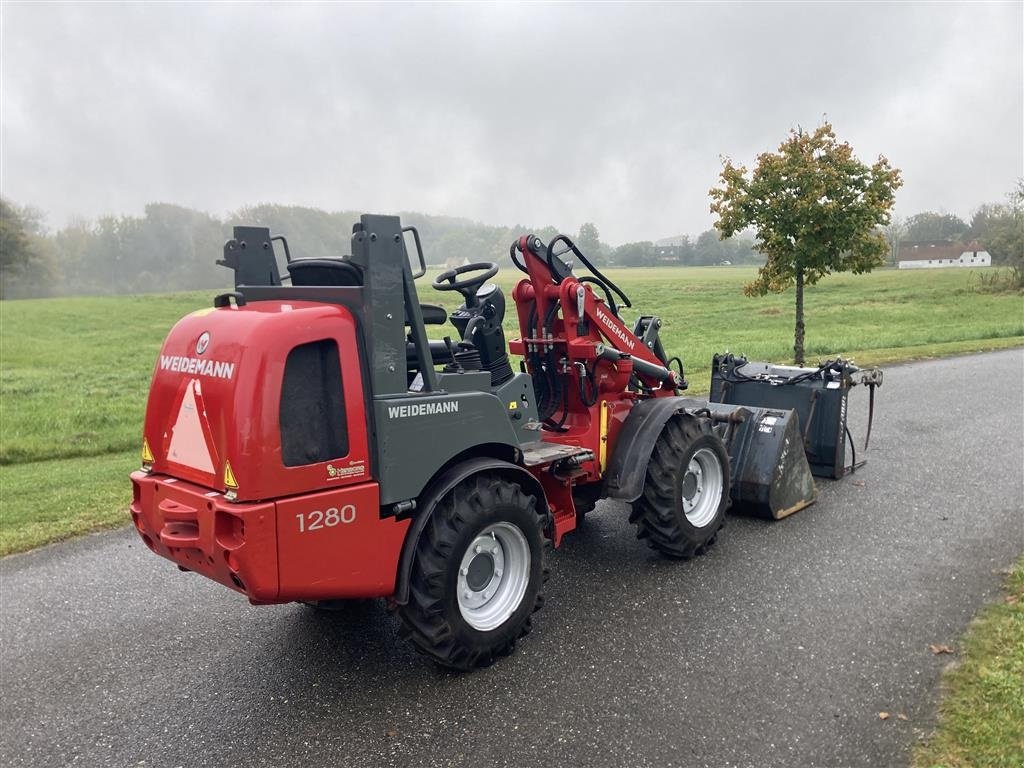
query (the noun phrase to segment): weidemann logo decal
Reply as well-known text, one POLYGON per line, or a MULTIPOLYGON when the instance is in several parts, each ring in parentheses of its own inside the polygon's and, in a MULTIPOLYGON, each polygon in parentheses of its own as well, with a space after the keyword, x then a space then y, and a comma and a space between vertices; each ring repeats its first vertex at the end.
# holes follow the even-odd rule
POLYGON ((447 400, 449 401, 432 402, 419 404, 395 406, 389 406, 388 411, 389 418, 393 419, 417 416, 453 413, 458 412, 460 403, 456 400, 447 400))
POLYGON ((161 355, 160 364, 161 370, 209 376, 226 379, 232 379, 235 363, 190 357, 167 355, 161 355))
POLYGON ((635 341, 627 336, 625 332, 608 316, 598 308, 596 311, 597 316, 606 327, 631 350, 635 347, 635 341))

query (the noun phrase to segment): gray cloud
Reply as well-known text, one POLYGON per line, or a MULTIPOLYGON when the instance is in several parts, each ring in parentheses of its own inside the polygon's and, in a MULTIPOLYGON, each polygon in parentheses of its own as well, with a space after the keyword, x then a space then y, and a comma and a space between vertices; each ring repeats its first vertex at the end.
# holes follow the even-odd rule
POLYGON ((139 212, 148 200, 169 201, 222 213, 245 203, 268 201, 371 211, 423 210, 506 224, 550 222, 569 230, 591 220, 612 243, 703 230, 711 224, 706 190, 716 181, 721 153, 750 164, 758 152, 776 147, 792 125, 816 126, 825 114, 865 161, 882 153, 905 171, 898 212, 941 209, 965 216, 981 202, 1001 200, 1024 170, 1022 6, 1015 2, 982 4, 882 4, 364 5, 55 5, 4 3, 2 13, 2 194, 49 211, 52 226, 73 216, 139 212))

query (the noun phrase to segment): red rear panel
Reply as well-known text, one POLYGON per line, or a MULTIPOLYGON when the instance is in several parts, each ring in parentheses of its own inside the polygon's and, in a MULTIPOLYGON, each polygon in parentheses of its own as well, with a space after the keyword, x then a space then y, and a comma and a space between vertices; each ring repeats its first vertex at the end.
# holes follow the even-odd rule
POLYGON ((374 597, 391 595, 394 591, 398 559, 410 519, 396 521, 393 517, 381 518, 378 509, 379 492, 376 482, 279 501, 277 507, 281 599, 317 599, 374 597))
POLYGON ((221 491, 232 491, 238 501, 262 500, 366 482, 371 476, 367 439, 366 408, 354 321, 348 310, 338 305, 303 302, 261 301, 245 305, 198 311, 180 320, 168 335, 157 361, 147 407, 144 436, 154 456, 152 470, 221 491), (327 459, 297 462, 282 454, 282 388, 288 356, 300 346, 322 342, 336 346, 334 373, 343 396, 343 410, 335 414, 345 438, 344 453, 334 452, 327 459))

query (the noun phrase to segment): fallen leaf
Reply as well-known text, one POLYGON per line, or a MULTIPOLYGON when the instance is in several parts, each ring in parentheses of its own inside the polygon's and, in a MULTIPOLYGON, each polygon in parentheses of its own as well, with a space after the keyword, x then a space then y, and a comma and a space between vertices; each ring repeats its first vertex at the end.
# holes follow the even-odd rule
POLYGON ((1010 605, 1015 605, 1019 602, 1020 596, 1012 594, 1011 595, 1007 595, 1006 599, 1006 603, 1010 605))
POLYGON ((865 482, 863 481, 853 481, 853 485, 859 487, 863 487, 865 486, 865 482))
POLYGON ((954 653, 953 648, 948 645, 940 644, 929 644, 928 648, 932 653, 936 655, 943 654, 950 654, 954 653))
POLYGON ((903 713, 897 713, 897 718, 902 721, 907 721, 908 719, 907 715, 903 713))
POLYGON ((393 729, 388 729, 386 732, 386 736, 389 738, 393 738, 397 735, 397 731, 393 729))
POLYGON ((879 719, 883 720, 887 720, 890 716, 891 715, 887 712, 883 711, 878 713, 878 715, 879 719))

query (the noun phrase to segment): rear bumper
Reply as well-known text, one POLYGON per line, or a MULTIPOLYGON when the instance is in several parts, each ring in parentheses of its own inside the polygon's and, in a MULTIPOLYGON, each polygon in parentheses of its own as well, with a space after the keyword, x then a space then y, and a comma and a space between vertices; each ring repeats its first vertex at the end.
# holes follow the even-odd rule
POLYGON ((196 572, 246 595, 253 603, 278 603, 295 601, 385 597, 394 594, 399 560, 411 519, 396 520, 393 516, 380 517, 378 484, 362 483, 261 503, 232 503, 223 494, 176 478, 137 471, 131 474, 134 492, 130 515, 146 546, 184 569, 196 572))
POLYGON ((178 479, 136 471, 131 476, 134 492, 130 509, 133 521, 142 539, 153 552, 170 560, 183 569, 194 571, 244 594, 254 602, 279 602, 279 586, 275 503, 236 504, 228 502, 222 494, 178 479))

